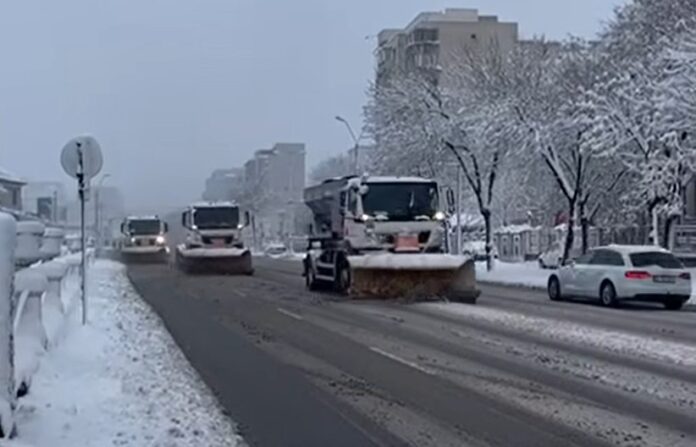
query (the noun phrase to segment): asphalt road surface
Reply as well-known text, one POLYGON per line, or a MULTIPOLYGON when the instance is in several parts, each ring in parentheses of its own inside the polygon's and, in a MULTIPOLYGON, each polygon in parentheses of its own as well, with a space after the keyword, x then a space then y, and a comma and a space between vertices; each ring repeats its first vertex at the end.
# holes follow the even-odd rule
POLYGON ((607 309, 588 303, 552 303, 541 293, 530 290, 485 286, 478 304, 351 302, 331 294, 305 291, 299 262, 255 258, 256 274, 252 277, 185 276, 167 266, 150 265, 129 266, 129 275, 137 289, 159 314, 191 362, 238 425, 241 433, 251 446, 323 447, 328 446, 595 446, 696 446, 696 309, 690 306, 677 313, 650 306, 607 309))

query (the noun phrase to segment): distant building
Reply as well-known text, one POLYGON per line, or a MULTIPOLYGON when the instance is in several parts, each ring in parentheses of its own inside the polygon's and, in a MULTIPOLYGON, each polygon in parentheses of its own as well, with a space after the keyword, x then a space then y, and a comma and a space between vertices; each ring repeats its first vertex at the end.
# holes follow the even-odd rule
POLYGON ((0 207, 3 207, 15 210, 22 210, 22 188, 27 184, 24 180, 0 167, 0 207))
POLYGON ((206 181, 205 189, 202 198, 207 201, 235 201, 239 200, 242 194, 244 186, 244 173, 243 169, 237 168, 219 169, 214 171, 206 181))
MULTIPOLYGON (((126 215, 124 198, 119 188, 111 186, 103 186, 99 187, 92 187, 85 205, 85 217, 87 228, 93 228, 98 217, 101 226, 106 226, 112 221, 121 220, 126 215)), ((80 205, 76 193, 67 206, 67 222, 70 227, 77 227, 80 222, 80 205)))
POLYGON ((443 74, 459 63, 457 58, 464 49, 483 49, 496 45, 503 51, 512 50, 518 41, 518 24, 509 22, 500 22, 496 16, 482 15, 475 9, 447 9, 443 12, 425 12, 418 15, 405 29, 385 29, 378 34, 377 63, 377 83, 384 82, 395 76, 418 71, 432 77, 435 82, 439 82, 443 74))
POLYGON ((34 214, 44 220, 64 222, 67 217, 67 206, 68 202, 67 198, 65 185, 60 182, 28 182, 22 192, 22 198, 23 210, 29 213, 34 214))
POLYGON ((306 152, 305 145, 301 143, 277 143, 270 149, 257 150, 253 158, 244 164, 244 206, 253 212, 259 237, 264 240, 281 240, 302 231, 300 221, 298 217, 304 209, 303 201, 303 192, 305 187, 306 167, 306 152))

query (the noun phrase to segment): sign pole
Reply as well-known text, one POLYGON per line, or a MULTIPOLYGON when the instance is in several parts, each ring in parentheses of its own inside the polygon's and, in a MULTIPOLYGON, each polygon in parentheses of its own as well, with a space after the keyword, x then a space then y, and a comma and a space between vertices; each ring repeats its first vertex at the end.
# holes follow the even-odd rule
POLYGON ((80 285, 82 308, 82 324, 87 325, 88 310, 87 295, 87 252, 85 207, 87 187, 90 179, 96 176, 102 168, 103 160, 100 147, 96 140, 90 136, 82 136, 71 139, 63 148, 60 160, 63 168, 66 173, 78 181, 78 192, 80 204, 81 253, 80 275, 81 279, 80 285))
POLYGON ((78 142, 78 169, 77 174, 80 205, 81 248, 81 263, 80 267, 81 287, 82 319, 83 326, 87 324, 87 309, 86 286, 86 255, 85 212, 85 181, 83 155, 81 148, 81 143, 78 142))

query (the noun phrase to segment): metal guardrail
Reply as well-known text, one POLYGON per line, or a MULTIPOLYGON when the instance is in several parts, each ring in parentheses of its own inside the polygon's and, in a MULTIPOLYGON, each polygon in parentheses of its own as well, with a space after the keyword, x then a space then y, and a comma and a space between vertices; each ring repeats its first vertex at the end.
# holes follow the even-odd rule
POLYGON ((14 412, 18 399, 27 393, 31 385, 32 378, 38 369, 43 355, 59 342, 67 315, 71 312, 79 287, 79 254, 60 257, 64 234, 62 230, 46 228, 40 222, 16 221, 14 217, 0 211, 0 438, 14 436, 15 430, 14 412))

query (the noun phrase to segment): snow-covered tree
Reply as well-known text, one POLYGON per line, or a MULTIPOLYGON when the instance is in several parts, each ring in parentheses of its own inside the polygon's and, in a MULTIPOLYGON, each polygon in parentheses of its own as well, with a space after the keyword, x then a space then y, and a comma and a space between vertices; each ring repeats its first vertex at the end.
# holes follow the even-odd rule
POLYGON ((491 218, 496 179, 509 147, 501 112, 503 108, 494 98, 494 91, 500 87, 489 82, 485 85, 478 83, 481 69, 494 70, 502 64, 503 55, 492 50, 487 59, 476 53, 462 53, 462 62, 471 62, 476 58, 476 64, 464 63, 457 69, 450 72, 439 82, 435 82, 429 77, 418 74, 405 74, 393 79, 389 83, 374 87, 372 98, 366 110, 368 129, 377 144, 374 161, 391 173, 400 173, 404 170, 410 173, 430 172, 436 175, 446 164, 454 162, 459 166, 475 198, 478 210, 484 221, 488 267, 492 268, 491 218), (465 67, 478 67, 478 73, 465 67), (483 88, 491 88, 486 93, 483 88))
POLYGON ((348 155, 340 154, 329 158, 321 162, 311 170, 309 178, 312 183, 319 183, 329 178, 346 176, 354 173, 354 163, 348 155))

